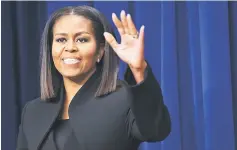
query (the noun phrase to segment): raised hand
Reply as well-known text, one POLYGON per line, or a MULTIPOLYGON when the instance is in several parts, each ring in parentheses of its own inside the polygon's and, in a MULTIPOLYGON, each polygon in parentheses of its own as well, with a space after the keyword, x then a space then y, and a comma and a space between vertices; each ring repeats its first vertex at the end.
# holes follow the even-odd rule
POLYGON ((114 12, 112 15, 112 19, 115 25, 116 26, 121 37, 121 42, 119 45, 111 33, 105 32, 104 35, 106 40, 111 46, 117 54, 121 60, 122 60, 129 65, 135 76, 139 74, 140 74, 141 77, 141 72, 144 73, 144 70, 147 64, 146 63, 144 57, 144 26, 141 27, 139 33, 137 30, 133 22, 130 14, 126 14, 124 10, 122 10, 120 16, 121 20, 120 21, 114 12))

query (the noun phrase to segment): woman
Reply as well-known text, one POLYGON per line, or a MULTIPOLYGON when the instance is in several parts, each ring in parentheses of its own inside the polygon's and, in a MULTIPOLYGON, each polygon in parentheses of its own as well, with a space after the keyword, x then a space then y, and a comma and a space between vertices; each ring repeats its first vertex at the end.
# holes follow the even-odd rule
POLYGON ((49 19, 44 30, 42 41, 41 92, 41 97, 27 103, 23 110, 22 115, 18 138, 17 150, 107 150, 133 150, 137 149, 140 143, 144 141, 152 142, 164 140, 169 135, 171 126, 169 114, 167 109, 163 102, 161 90, 148 64, 144 58, 144 26, 137 32, 130 15, 126 15, 124 11, 121 11, 121 19, 120 21, 114 13, 112 17, 121 37, 121 44, 117 43, 110 25, 99 11, 89 6, 80 6, 78 7, 66 7, 56 11, 49 19), (126 62, 129 66, 125 75, 125 81, 121 81, 117 79, 119 58, 126 62))

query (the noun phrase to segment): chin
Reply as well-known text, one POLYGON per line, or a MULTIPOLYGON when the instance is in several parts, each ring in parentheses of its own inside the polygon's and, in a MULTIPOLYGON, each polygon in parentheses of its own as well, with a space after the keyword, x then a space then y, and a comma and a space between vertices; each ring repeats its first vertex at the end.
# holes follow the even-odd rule
POLYGON ((77 78, 78 77, 79 78, 85 74, 86 73, 81 72, 77 73, 79 72, 74 73, 72 72, 65 72, 67 73, 63 73, 62 76, 65 78, 77 78))
POLYGON ((88 76, 89 76, 90 72, 91 71, 77 71, 77 73, 74 69, 74 71, 70 71, 64 72, 62 74, 63 78, 67 78, 73 80, 81 80, 82 78, 82 80, 88 76))

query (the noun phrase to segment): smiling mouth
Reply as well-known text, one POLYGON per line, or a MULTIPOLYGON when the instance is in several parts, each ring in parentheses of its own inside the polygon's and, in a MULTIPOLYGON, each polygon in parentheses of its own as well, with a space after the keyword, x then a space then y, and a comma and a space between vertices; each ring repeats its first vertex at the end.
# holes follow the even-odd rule
POLYGON ((65 64, 76 64, 80 62, 80 60, 79 59, 71 58, 66 58, 62 59, 65 64))

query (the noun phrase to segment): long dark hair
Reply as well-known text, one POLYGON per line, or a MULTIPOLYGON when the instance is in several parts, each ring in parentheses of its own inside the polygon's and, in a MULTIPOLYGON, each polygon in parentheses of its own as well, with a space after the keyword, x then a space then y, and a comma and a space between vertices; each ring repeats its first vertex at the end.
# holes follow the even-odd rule
POLYGON ((58 89, 62 81, 61 75, 56 69, 53 63, 51 51, 52 47, 53 33, 53 27, 56 21, 61 17, 67 15, 75 15, 82 16, 90 20, 91 20, 95 36, 97 43, 97 48, 100 44, 104 44, 104 54, 99 64, 98 64, 102 70, 102 76, 100 84, 98 88, 95 96, 101 96, 109 93, 115 91, 119 65, 119 59, 113 50, 105 40, 103 34, 105 32, 109 32, 115 36, 113 30, 111 26, 106 19, 103 14, 96 9, 92 7, 88 6, 78 6, 74 7, 70 5, 69 7, 65 7, 58 10, 53 13, 50 17, 47 22, 42 36, 41 47, 41 72, 40 77, 41 95, 41 99, 48 100, 55 97, 58 89))

